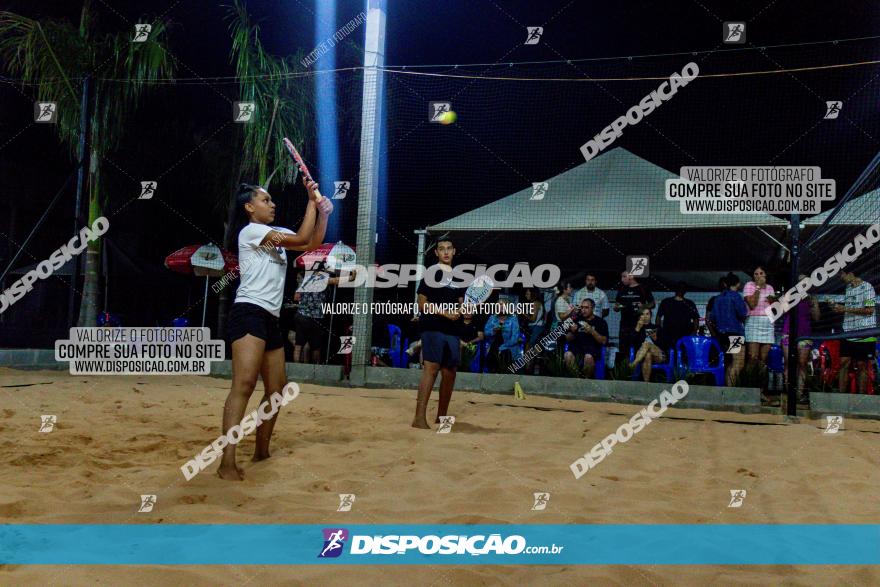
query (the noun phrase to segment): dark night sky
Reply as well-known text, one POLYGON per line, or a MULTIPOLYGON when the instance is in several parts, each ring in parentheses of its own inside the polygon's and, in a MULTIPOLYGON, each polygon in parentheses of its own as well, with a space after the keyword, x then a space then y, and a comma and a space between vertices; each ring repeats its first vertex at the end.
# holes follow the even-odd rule
MULTIPOLYGON (((747 20, 749 41, 754 47, 869 36, 880 33, 880 10, 875 2, 669 0, 654 2, 624 0, 620 2, 451 0, 388 2, 386 63, 390 65, 500 63, 494 67, 463 68, 453 71, 534 77, 667 76, 695 58, 705 74, 840 63, 880 58, 880 40, 762 51, 718 52, 714 54, 508 68, 507 62, 558 60, 720 49, 721 20, 747 20), (544 25, 544 43, 525 47, 525 26, 544 25)), ((387 76, 389 140, 387 181, 390 207, 379 223, 381 261, 411 262, 414 251, 412 231, 473 209, 584 162, 577 148, 657 85, 657 81, 607 83, 604 90, 587 84, 489 82, 394 75, 387 76), (456 129, 424 124, 428 100, 452 97, 460 119, 456 129)), ((616 143, 669 170, 688 164, 745 165, 763 164, 823 166, 823 176, 835 177, 841 195, 880 148, 877 111, 880 67, 869 66, 831 72, 701 82, 651 116, 650 122, 630 130, 616 143), (848 119, 837 127, 814 124, 826 101, 856 94, 844 107, 848 119)), ((131 121, 132 131, 106 171, 113 207, 128 199, 136 179, 166 175, 153 207, 122 211, 114 228, 117 243, 149 270, 144 286, 161 290, 175 312, 185 306, 188 278, 167 275, 161 260, 177 247, 222 237, 222 215, 205 205, 229 194, 201 194, 207 159, 221 159, 236 147, 234 134, 223 129, 203 149, 179 161, 227 120, 235 84, 164 87, 150 94, 131 121)), ((9 231, 9 198, 23 198, 11 239, 21 242, 73 165, 49 129, 32 127, 17 135, 30 122, 31 100, 7 84, 0 92, 0 140, 2 144, 0 230, 9 231)), ((167 12, 176 25, 169 42, 181 77, 232 75, 223 5, 190 0, 153 2, 93 1, 105 29, 129 30, 140 14, 167 12)), ((248 5, 269 50, 281 55, 315 47, 313 0, 249 0, 248 5)), ((358 178, 359 73, 339 76, 341 174, 358 178)), ((39 260, 57 247, 55 235, 71 233, 72 193, 53 213, 28 251, 39 260)), ((12 1, 7 8, 34 17, 78 19, 79 2, 12 1)), ((111 288, 111 301, 135 322, 152 323, 163 303, 148 304, 145 317, 130 307, 131 301, 111 288)), ((353 242, 356 192, 341 204, 341 237, 353 242)), ((363 3, 339 0, 336 23, 341 26, 363 9, 363 3)), ((284 204, 280 217, 295 222, 297 206, 284 204)), ((5 268, 12 247, 1 239, 0 258, 5 268)), ((363 44, 363 27, 351 36, 356 45, 363 44)), ((290 191, 291 199, 303 199, 300 188, 290 191)), ((440 67, 423 71, 454 72, 440 67)))

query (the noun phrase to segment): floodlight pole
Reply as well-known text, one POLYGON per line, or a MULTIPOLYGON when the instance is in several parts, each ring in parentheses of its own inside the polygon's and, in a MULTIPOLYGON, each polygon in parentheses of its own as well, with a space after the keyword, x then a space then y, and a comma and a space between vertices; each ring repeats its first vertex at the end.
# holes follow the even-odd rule
MULTIPOLYGON (((797 416, 797 390, 799 382, 798 372, 799 364, 799 353, 797 337, 799 336, 798 327, 798 305, 791 309, 793 315, 789 313, 788 354, 786 367, 788 376, 787 395, 787 416, 797 416)), ((800 243, 800 214, 792 214, 790 221, 790 288, 799 281, 800 243)))
MULTIPOLYGON (((90 103, 91 77, 87 76, 83 79, 82 86, 78 155, 78 165, 74 217, 74 234, 78 234, 84 224, 81 219, 83 192, 87 189, 88 177, 88 172, 90 165, 90 151, 91 147, 89 134, 91 129, 90 119, 91 115, 90 103)), ((72 275, 68 303, 68 327, 73 328, 77 323, 76 302, 75 298, 78 286, 78 281, 80 274, 80 260, 77 256, 73 260, 72 275)))
MULTIPOLYGON (((381 69, 384 65, 386 16, 385 9, 385 0, 368 0, 365 41, 359 188, 356 249, 361 266, 371 267, 375 261, 375 244, 377 224, 378 177, 380 153, 381 114, 384 82, 381 69)), ((370 362, 372 341, 372 315, 368 311, 353 315, 353 334, 355 338, 352 353, 351 384, 362 385, 366 382, 366 370, 370 362)), ((373 299, 373 290, 369 287, 361 287, 354 290, 354 301, 358 307, 369 307, 373 299)))

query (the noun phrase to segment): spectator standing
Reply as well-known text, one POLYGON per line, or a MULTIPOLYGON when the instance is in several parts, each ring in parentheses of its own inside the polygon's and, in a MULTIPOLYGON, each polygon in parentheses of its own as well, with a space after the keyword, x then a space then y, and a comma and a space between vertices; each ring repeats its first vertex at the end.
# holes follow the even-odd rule
MULTIPOLYGON (((843 315, 843 332, 851 332, 876 328, 875 303, 875 291, 872 285, 856 276, 853 272, 842 270, 840 275, 846 286, 844 304, 835 305, 835 312, 843 315)), ((855 366, 858 371, 857 386, 859 393, 866 393, 868 370, 868 363, 874 359, 877 340, 875 336, 864 336, 841 340, 841 362, 839 378, 839 388, 841 393, 847 392, 848 373, 851 362, 855 362, 855 366)))
POLYGON ((588 273, 585 277, 585 286, 573 293, 573 305, 579 309, 580 303, 583 299, 591 299, 594 303, 595 314, 604 319, 607 318, 610 312, 610 305, 606 293, 597 287, 597 280, 595 275, 588 273))
POLYGON ((683 282, 678 282, 675 287, 675 292, 673 297, 662 300, 658 309, 656 322, 659 327, 659 346, 666 351, 673 348, 681 337, 694 335, 699 325, 699 313, 694 302, 686 298, 687 285, 683 282))
POLYGON ((626 358, 630 357, 630 349, 635 348, 635 327, 639 316, 640 308, 644 306, 653 310, 655 303, 652 293, 647 287, 639 283, 629 272, 622 272, 621 277, 621 286, 617 291, 615 302, 613 307, 615 312, 620 312, 619 345, 620 356, 626 358))
POLYGON ((747 344, 748 360, 750 364, 765 365, 770 347, 775 341, 774 325, 766 313, 767 307, 775 301, 774 289, 767 281, 767 275, 764 267, 758 266, 753 273, 753 280, 746 283, 743 291, 743 295, 749 310, 745 325, 745 339, 747 344))
POLYGON ((718 333, 718 341, 722 351, 726 353, 726 380, 727 386, 733 386, 745 360, 743 349, 733 353, 729 352, 731 348, 731 337, 745 337, 745 328, 744 324, 749 310, 743 298, 738 292, 742 281, 732 272, 727 274, 723 279, 725 290, 715 298, 712 311, 712 320, 718 333))

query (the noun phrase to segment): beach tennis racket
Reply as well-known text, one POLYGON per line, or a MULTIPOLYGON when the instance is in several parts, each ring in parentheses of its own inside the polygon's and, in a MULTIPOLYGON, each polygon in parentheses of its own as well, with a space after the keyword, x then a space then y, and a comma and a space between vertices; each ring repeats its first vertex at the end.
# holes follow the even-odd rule
MULTIPOLYGON (((283 142, 297 166, 299 170, 308 181, 314 181, 302 157, 288 138, 284 137, 283 142)), ((319 191, 316 191, 317 198, 316 203, 320 203, 323 198, 319 191)))
POLYGON ((476 277, 464 294, 464 304, 469 305, 477 305, 481 304, 487 300, 491 294, 494 287, 494 283, 486 274, 476 277))

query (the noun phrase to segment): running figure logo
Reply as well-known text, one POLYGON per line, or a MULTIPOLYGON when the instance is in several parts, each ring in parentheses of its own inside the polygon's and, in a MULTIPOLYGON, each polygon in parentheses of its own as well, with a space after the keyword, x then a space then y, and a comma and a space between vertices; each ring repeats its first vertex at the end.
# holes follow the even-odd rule
POLYGON ((324 538, 323 547, 322 551, 319 553, 318 558, 334 558, 338 557, 342 554, 344 545, 349 536, 348 530, 341 528, 334 529, 330 528, 326 528, 322 530, 324 538))
POLYGON ((332 199, 336 199, 340 200, 345 198, 350 187, 350 181, 338 181, 334 182, 335 190, 332 199))
POLYGON ((747 494, 746 490, 737 490, 731 489, 730 492, 731 497, 729 505, 726 507, 731 508, 737 508, 741 507, 747 494))
POLYGON ((549 182, 533 182, 533 189, 532 194, 529 200, 543 200, 549 188, 549 182))
POLYGON ((141 186, 142 190, 138 198, 146 200, 152 198, 157 187, 157 182, 153 181, 141 181, 141 186))
POLYGON ((235 102, 234 105, 233 114, 234 122, 239 123, 248 123, 252 122, 253 116, 255 113, 255 103, 251 102, 235 102))
POLYGON ((356 498, 355 494, 339 494, 340 502, 337 511, 351 511, 354 502, 356 498))
POLYGON ((57 104, 54 102, 34 102, 34 119, 36 123, 57 123, 57 104))
POLYGON ((430 102, 429 115, 429 122, 436 123, 440 123, 442 119, 442 115, 451 111, 451 102, 430 102))
POLYGON ((823 434, 838 434, 840 430, 843 425, 844 421, 843 417, 838 415, 829 415, 825 417, 827 421, 826 428, 823 432, 823 434))
POLYGON ((541 492, 537 492, 533 494, 534 496, 534 503, 531 509, 533 511, 538 511, 545 510, 550 497, 549 493, 541 492))
POLYGON ((152 511, 157 499, 157 495, 141 495, 141 504, 138 510, 139 513, 148 513, 152 511))
POLYGON ((730 335, 729 340, 728 353, 733 354, 738 354, 742 349, 744 345, 744 335, 730 335))
POLYGON ((746 37, 745 22, 724 22, 723 25, 724 30, 723 43, 728 44, 742 44, 746 42, 746 37))
POLYGON ((356 341, 356 337, 352 336, 340 336, 340 348, 337 354, 346 355, 352 353, 353 347, 356 341))
POLYGON ((837 119, 842 107, 842 101, 826 101, 826 112, 823 119, 837 119))
POLYGON ((41 424, 38 432, 44 433, 48 433, 52 432, 57 421, 57 415, 41 415, 41 424))
POLYGON ((646 256, 626 256, 626 272, 635 277, 649 277, 649 258, 646 256))
POLYGON ((529 45, 534 45, 538 43, 543 33, 543 27, 527 27, 527 38, 524 44, 529 45))
POLYGON ((318 293, 326 290, 329 280, 329 274, 324 270, 325 264, 322 260, 314 263, 311 269, 305 272, 302 282, 296 290, 297 293, 318 293))
POLYGON ((143 42, 147 40, 151 31, 151 24, 135 24, 135 35, 131 42, 143 42))
POLYGON ((446 434, 450 433, 454 424, 455 420, 454 416, 439 416, 440 424, 437 430, 437 434, 446 434))

